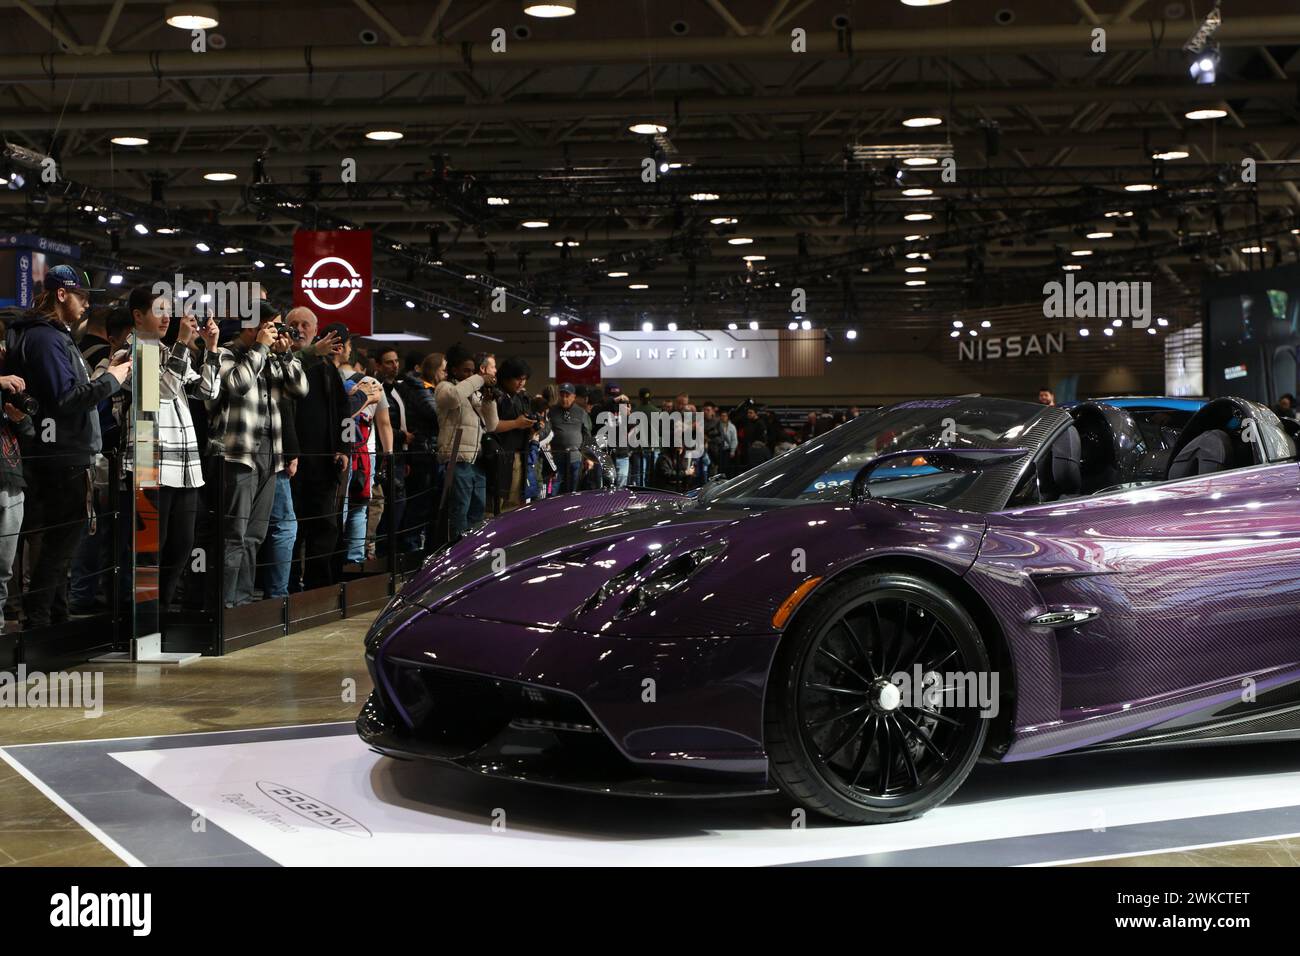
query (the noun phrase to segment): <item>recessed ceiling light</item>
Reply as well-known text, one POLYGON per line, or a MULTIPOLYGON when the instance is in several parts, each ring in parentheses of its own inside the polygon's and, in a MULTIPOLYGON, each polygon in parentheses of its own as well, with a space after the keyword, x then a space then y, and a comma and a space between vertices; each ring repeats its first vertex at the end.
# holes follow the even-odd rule
POLYGON ((607 333, 611 331, 611 327, 610 323, 606 321, 607 322, 600 322, 598 327, 600 332, 607 333))
POLYGON ((654 327, 653 323, 649 321, 642 322, 641 330, 644 332, 650 332, 654 331, 654 327))
POLYGON ((857 331, 851 328, 845 331, 845 337, 850 340, 853 340, 857 338, 857 331))
POLYGON ((1089 256, 1093 254, 1093 250, 1089 249, 1083 249, 1079 250, 1072 250, 1071 255, 1078 257, 1089 256))
POLYGON ((135 223, 133 227, 136 232, 141 235, 148 235, 149 229, 147 225, 143 223, 135 223))
POLYGON ((1125 218, 1134 216, 1132 210, 1125 210, 1121 211, 1115 210, 1117 211, 1109 211, 1105 213, 1105 218, 1125 218))
POLYGON ((214 182, 224 182, 233 180, 237 178, 236 173, 226 172, 212 172, 204 174, 203 179, 214 182))
POLYGON ((914 117, 904 120, 902 125, 906 127, 917 128, 931 127, 941 125, 943 121, 941 118, 933 116, 921 116, 919 117, 914 117))
POLYGON ((662 124, 651 122, 638 122, 629 126, 629 131, 641 135, 652 135, 666 133, 668 128, 662 124))
POLYGON ((767 257, 765 255, 753 254, 742 256, 743 261, 754 262, 765 261, 767 257))
POLYGON ((809 331, 812 327, 811 321, 807 319, 803 319, 800 324, 802 330, 809 331))
POLYGON ((175 234, 180 231, 174 227, 160 227, 155 230, 158 235, 170 235, 175 234))
POLYGON ((759 330, 759 324, 757 320, 751 320, 749 323, 750 330, 759 330))
POLYGON ((961 320, 953 320, 952 324, 955 329, 960 329, 964 327, 964 322, 961 320))
POLYGON ((926 286, 926 280, 915 279, 911 280, 907 280, 904 285, 911 287, 922 286, 926 286))
POLYGON ((1090 335, 1090 330, 1087 328, 1079 328, 1078 334, 1082 337, 1086 337, 1090 335))
POLYGON ((644 290, 649 288, 648 284, 642 283, 632 283, 634 284, 629 284, 628 288, 632 290, 644 290))
POLYGON ((372 130, 365 133, 365 138, 375 141, 393 141, 403 139, 404 135, 401 131, 380 129, 378 130, 372 130))
POLYGON ((1077 271, 1082 269, 1082 266, 1077 264, 1068 264, 1063 266, 1064 271, 1077 271))
POLYGON ((1112 321, 1112 328, 1121 328, 1123 323, 1121 319, 1116 319, 1112 321))
POLYGON ((1155 327, 1150 327, 1146 330, 1149 335, 1156 335, 1157 331, 1155 327))
POLYGON ((923 254, 919 252, 910 252, 905 254, 905 258, 910 259, 916 259, 921 258, 923 254))
POLYGON ((669 321, 666 325, 667 331, 673 332, 677 331, 677 323, 673 321, 669 321))
POLYGON ((927 267, 923 266, 907 266, 905 272, 909 273, 924 273, 928 271, 927 267))
POLYGON ((612 271, 607 273, 607 276, 611 278, 621 278, 628 277, 629 273, 625 271, 612 271))
POLYGON ((195 247, 194 247, 197 251, 205 253, 210 251, 210 247, 205 243, 200 241, 201 242, 196 242, 195 247))
POLYGON ((722 225, 734 225, 738 223, 738 219, 734 217, 715 217, 710 220, 710 224, 715 226, 722 225))
POLYGON ((930 166, 935 165, 939 162, 936 158, 930 157, 917 156, 903 159, 904 165, 911 166, 930 166))
POLYGON ((716 201, 720 198, 718 194, 707 192, 699 192, 690 194, 690 198, 695 201, 704 202, 716 201))
POLYGON ((219 16, 216 7, 207 3, 182 2, 169 4, 164 11, 165 23, 179 29, 189 31, 197 29, 204 30, 214 29, 219 24, 219 16))
POLYGON ((974 329, 970 329, 967 333, 971 336, 978 336, 978 330, 974 329))
POLYGON ((788 330, 792 331, 797 330, 798 326, 798 322, 791 320, 787 326, 788 330))
POLYGON ((917 234, 905 236, 905 241, 909 241, 909 242, 922 240, 927 237, 917 234))
POLYGON ((933 219, 932 214, 926 213, 909 213, 904 216, 904 220, 913 222, 928 221, 933 219))
POLYGON ((902 190, 902 195, 906 197, 918 197, 933 195, 933 190, 928 188, 918 187, 913 187, 902 190))
POLYGON ((1178 147, 1167 150, 1153 153, 1152 158, 1157 160, 1168 161, 1179 160, 1188 158, 1190 154, 1188 150, 1182 147, 1178 147))
POLYGON ((744 245, 751 244, 755 241, 750 237, 732 237, 727 240, 729 244, 736 245, 744 245))
POLYGON ((991 328, 991 321, 986 319, 981 322, 981 327, 986 329, 991 328))
POLYGON ((525 0, 524 9, 524 14, 540 18, 562 18, 576 14, 576 0, 525 0))
POLYGON ((545 220, 526 220, 521 223, 522 227, 532 229, 549 227, 549 221, 545 220))
POLYGON ((1093 240, 1112 238, 1114 234, 1108 231, 1099 231, 1086 234, 1086 238, 1093 240))
POLYGON ((580 242, 576 240, 561 240, 553 243, 554 246, 558 248, 567 247, 571 248, 580 246, 580 242))
POLYGON ((131 147, 138 147, 147 145, 150 141, 145 137, 129 135, 120 135, 111 138, 111 142, 117 145, 131 147))
POLYGON ((1266 246, 1258 245, 1252 245, 1250 246, 1242 247, 1240 251, 1244 254, 1263 254, 1268 251, 1266 246))
POLYGON ((119 273, 115 273, 109 276, 109 285, 120 285, 123 281, 123 275, 119 273))
POLYGON ((729 322, 727 326, 728 330, 733 331, 738 329, 737 323, 733 322, 729 322))
POLYGON ((1137 183, 1127 185, 1124 187, 1126 191, 1133 192, 1142 192, 1153 191, 1157 188, 1156 185, 1148 183, 1137 183))
POLYGON ((900 0, 904 5, 916 7, 925 7, 942 5, 950 1, 948 0, 900 0))
POLYGON ((1203 120, 1223 118, 1227 115, 1227 110, 1220 107, 1205 107, 1193 109, 1185 113, 1185 118, 1192 120, 1203 120))
POLYGON ((1114 333, 1114 328, 1106 328, 1102 330, 1104 334, 1109 337, 1113 337, 1114 333))
POLYGON ((960 336, 960 331, 956 330, 950 331, 950 337, 956 338, 960 336))
POLYGON ((486 201, 489 206, 504 206, 510 204, 510 199, 505 197, 501 197, 491 196, 493 197, 488 197, 486 201))
POLYGON ((1156 321, 1158 326, 1163 327, 1168 327, 1169 323, 1168 319, 1164 317, 1158 317, 1156 321))

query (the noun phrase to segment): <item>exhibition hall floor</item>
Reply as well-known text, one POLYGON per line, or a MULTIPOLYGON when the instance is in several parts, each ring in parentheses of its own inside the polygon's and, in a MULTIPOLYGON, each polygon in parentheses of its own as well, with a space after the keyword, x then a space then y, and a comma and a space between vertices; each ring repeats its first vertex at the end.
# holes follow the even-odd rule
POLYGON ((0 713, 0 863, 35 865, 646 865, 831 863, 849 865, 1295 865, 1300 862, 1300 749, 1293 744, 1085 756, 1005 766, 980 766, 953 800, 918 821, 887 826, 849 828, 809 818, 805 827, 792 826, 792 806, 781 797, 718 801, 645 801, 525 787, 422 764, 393 761, 369 751, 352 733, 351 720, 370 687, 358 650, 367 622, 356 618, 185 667, 107 668, 103 717, 88 720, 79 711, 35 710, 0 713))

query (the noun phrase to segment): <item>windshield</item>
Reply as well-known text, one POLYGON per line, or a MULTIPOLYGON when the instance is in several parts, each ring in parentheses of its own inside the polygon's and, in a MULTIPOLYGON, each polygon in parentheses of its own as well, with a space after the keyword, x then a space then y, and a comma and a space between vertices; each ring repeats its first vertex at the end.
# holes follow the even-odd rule
MULTIPOLYGON (((1027 431, 1048 409, 1035 404, 995 399, 959 398, 907 402, 867 413, 707 491, 706 502, 766 506, 848 498, 854 476, 868 461, 888 453, 939 448, 964 448, 1029 447, 1027 431)), ((930 465, 923 453, 884 461, 870 476, 867 487, 870 496, 958 507, 971 495, 984 474, 977 471, 949 472, 930 465)))

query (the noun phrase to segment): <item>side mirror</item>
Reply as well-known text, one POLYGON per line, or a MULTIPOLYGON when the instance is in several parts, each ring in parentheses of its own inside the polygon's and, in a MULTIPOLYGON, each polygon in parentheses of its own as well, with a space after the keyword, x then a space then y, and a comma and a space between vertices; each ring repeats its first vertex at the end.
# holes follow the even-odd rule
POLYGON ((872 472, 886 462, 897 459, 923 458, 927 466, 950 472, 974 472, 993 467, 1014 463, 1030 453, 1027 448, 930 448, 898 451, 881 455, 866 463, 855 476, 851 485, 850 500, 858 500, 871 497, 866 486, 872 472))

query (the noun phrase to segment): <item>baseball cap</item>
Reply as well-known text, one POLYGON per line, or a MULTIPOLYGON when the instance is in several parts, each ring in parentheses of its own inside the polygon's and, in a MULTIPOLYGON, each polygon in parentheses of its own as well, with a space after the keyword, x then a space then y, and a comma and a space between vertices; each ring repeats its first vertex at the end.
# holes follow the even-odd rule
POLYGON ((350 332, 345 324, 340 322, 330 324, 319 330, 318 337, 323 337, 328 335, 332 332, 337 334, 341 343, 348 343, 350 340, 350 332))
POLYGON ((576 394, 576 390, 574 385, 570 383, 563 383, 559 385, 559 393, 565 393, 576 394))
POLYGON ((56 265, 48 270, 44 278, 44 289, 52 291, 62 289, 86 293, 105 292, 103 288, 91 288, 88 277, 83 273, 79 272, 69 265, 56 265))
POLYGON ((639 391, 638 395, 641 400, 646 400, 650 398, 652 394, 652 390, 647 387, 642 387, 639 391))
POLYGON ((269 299, 262 299, 259 304, 259 314, 260 322, 266 322, 274 318, 283 314, 283 310, 277 305, 269 299))
POLYGON ((605 388, 606 395, 617 396, 622 394, 621 386, 617 383, 608 383, 605 388))

